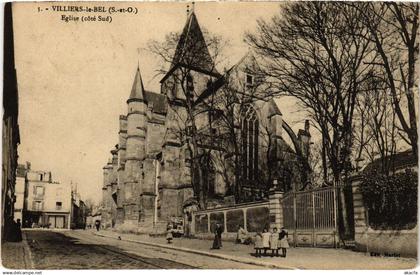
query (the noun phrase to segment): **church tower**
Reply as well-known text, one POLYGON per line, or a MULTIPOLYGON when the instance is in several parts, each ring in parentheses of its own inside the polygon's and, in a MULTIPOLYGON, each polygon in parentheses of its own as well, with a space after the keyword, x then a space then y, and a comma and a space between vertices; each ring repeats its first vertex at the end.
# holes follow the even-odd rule
POLYGON ((160 216, 163 218, 183 215, 183 203, 194 196, 191 181, 191 175, 187 144, 185 140, 180 140, 181 133, 185 133, 185 129, 180 129, 180 125, 177 121, 180 117, 187 118, 186 106, 187 96, 193 101, 197 100, 210 83, 221 76, 217 71, 206 41, 193 10, 188 16, 184 27, 182 31, 169 69, 165 76, 161 80, 161 93, 167 97, 169 105, 166 121, 167 130, 165 136, 162 148, 163 158, 165 163, 162 172, 160 184, 161 192, 159 199, 162 202, 160 206, 160 216))
POLYGON ((137 69, 130 96, 127 102, 128 107, 127 120, 126 154, 124 172, 125 170, 124 189, 124 202, 125 222, 132 224, 137 225, 141 218, 141 201, 140 199, 142 183, 144 175, 143 171, 142 162, 145 156, 146 114, 146 101, 145 92, 139 68, 137 69))

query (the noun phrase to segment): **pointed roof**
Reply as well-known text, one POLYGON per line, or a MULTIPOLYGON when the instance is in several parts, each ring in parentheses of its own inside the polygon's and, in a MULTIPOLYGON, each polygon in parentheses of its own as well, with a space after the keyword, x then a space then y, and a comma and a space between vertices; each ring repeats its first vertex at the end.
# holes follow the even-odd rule
POLYGON ((142 80, 139 67, 138 66, 136 73, 131 91, 129 99, 140 99, 144 100, 145 98, 145 91, 142 80))
POLYGON ((209 72, 215 72, 214 63, 211 57, 205 40, 194 11, 192 11, 188 18, 181 35, 180 36, 178 43, 171 66, 172 67, 178 64, 180 64, 198 68, 199 69, 209 72))

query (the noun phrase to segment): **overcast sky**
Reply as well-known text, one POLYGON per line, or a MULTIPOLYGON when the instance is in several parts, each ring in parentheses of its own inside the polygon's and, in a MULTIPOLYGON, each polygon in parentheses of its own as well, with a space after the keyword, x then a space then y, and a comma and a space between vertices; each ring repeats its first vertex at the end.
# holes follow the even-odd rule
MULTIPOLYGON (((153 78, 158 67, 158 61, 147 51, 141 50, 139 55, 137 48, 144 49, 149 39, 162 41, 167 33, 173 31, 177 32, 181 31, 186 20, 186 3, 97 3, 82 4, 91 7, 95 6, 138 7, 138 15, 113 15, 113 23, 93 22, 65 22, 61 20, 62 14, 81 16, 77 13, 61 12, 52 12, 52 3, 14 3, 15 51, 19 94, 19 119, 21 138, 19 149, 19 162, 31 161, 33 169, 52 171, 54 180, 64 182, 76 181, 83 199, 90 198, 98 202, 101 201, 102 169, 110 155, 109 152, 118 141, 118 115, 126 113, 126 101, 130 92, 138 61, 146 89, 159 93, 159 78, 153 78), (38 7, 44 11, 38 13, 38 7)), ((231 41, 230 46, 225 53, 231 65, 235 64, 247 51, 248 47, 243 41, 244 31, 255 29, 257 18, 269 18, 279 11, 279 3, 213 3, 196 3, 195 10, 200 26, 231 41)), ((296 129, 302 127, 302 116, 295 113, 296 107, 293 101, 281 99, 279 104, 285 119, 296 129)), ((66 2, 70 5, 79 5, 74 2, 66 2)), ((66 6, 65 2, 61 2, 60 6, 66 6)))

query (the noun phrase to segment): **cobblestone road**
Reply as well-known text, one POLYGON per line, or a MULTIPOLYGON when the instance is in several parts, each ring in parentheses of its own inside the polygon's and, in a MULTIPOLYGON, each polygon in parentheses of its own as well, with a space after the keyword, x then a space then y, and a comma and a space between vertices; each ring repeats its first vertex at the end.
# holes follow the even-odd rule
POLYGON ((156 248, 139 244, 93 236, 90 232, 82 231, 65 231, 61 232, 43 231, 26 231, 28 242, 31 250, 35 268, 38 269, 186 269, 195 268, 218 269, 234 268, 241 269, 261 269, 262 267, 255 266, 247 264, 233 263, 230 261, 160 248, 156 248))
POLYGON ((35 268, 38 269, 140 269, 191 268, 193 267, 160 258, 148 257, 141 257, 104 243, 104 241, 99 242, 82 240, 69 232, 33 231, 26 231, 27 239, 31 250, 35 268))

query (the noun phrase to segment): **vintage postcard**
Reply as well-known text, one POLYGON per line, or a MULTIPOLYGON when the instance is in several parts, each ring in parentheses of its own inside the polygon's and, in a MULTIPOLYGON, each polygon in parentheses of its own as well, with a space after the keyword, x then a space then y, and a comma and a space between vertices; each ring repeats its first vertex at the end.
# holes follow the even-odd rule
POLYGON ((397 270, 398 274, 417 274, 418 108, 419 2, 413 2, 106 2, 61 2, 13 2, 4 5, 4 32, 2 206, 2 263, 4 270, 120 269, 224 269, 397 270))

